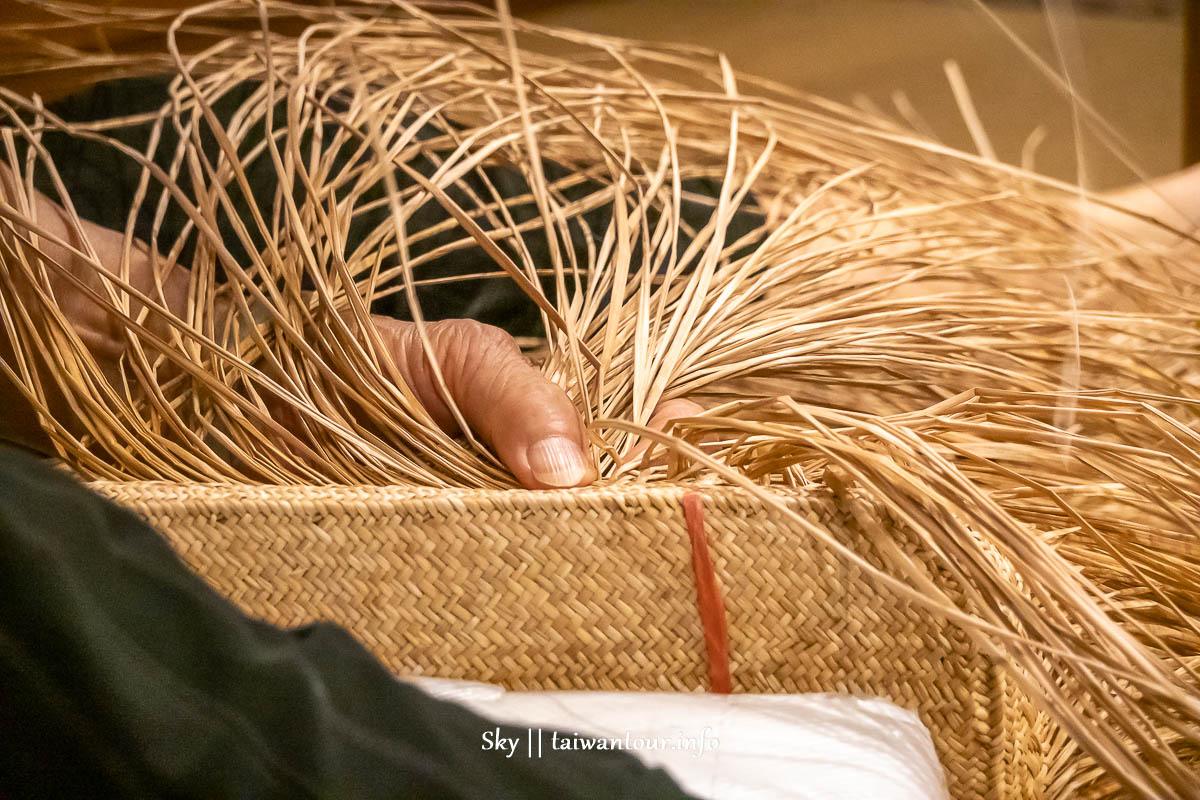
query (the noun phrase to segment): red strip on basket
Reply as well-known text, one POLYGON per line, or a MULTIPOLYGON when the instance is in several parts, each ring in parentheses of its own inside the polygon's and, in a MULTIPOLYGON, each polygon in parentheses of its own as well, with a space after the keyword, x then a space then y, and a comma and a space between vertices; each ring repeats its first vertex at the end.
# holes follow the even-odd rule
POLYGON ((727 628, 723 600, 709 552, 703 523, 703 502, 701 496, 694 492, 688 492, 681 499, 691 546, 693 572, 697 595, 697 603, 703 628, 708 661, 710 693, 731 693, 732 685, 727 628))

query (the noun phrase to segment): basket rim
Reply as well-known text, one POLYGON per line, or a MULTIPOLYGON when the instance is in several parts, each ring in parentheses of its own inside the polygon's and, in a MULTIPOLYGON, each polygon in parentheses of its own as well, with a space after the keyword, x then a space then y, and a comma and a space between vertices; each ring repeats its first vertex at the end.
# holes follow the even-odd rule
MULTIPOLYGON (((602 502, 618 498, 678 498, 693 492, 712 499, 744 500, 757 506, 767 505, 743 488, 726 484, 698 482, 670 482, 606 484, 567 489, 433 487, 390 485, 202 483, 140 480, 136 481, 95 480, 87 482, 87 486, 108 496, 134 501, 159 502, 260 502, 283 501, 396 503, 411 500, 475 500, 502 499, 514 504, 558 505, 602 502)), ((772 491, 785 500, 829 495, 833 490, 824 484, 814 483, 803 487, 773 487, 772 491)))

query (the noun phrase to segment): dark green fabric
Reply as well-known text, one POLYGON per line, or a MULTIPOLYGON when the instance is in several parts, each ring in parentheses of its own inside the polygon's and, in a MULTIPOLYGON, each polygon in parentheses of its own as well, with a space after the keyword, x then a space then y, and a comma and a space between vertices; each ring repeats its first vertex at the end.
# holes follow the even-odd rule
MULTIPOLYGON (((183 566, 162 537, 144 523, 27 454, 0 447, 0 797, 391 798, 677 798, 685 796, 662 771, 648 769, 626 752, 548 752, 540 759, 483 750, 483 735, 497 725, 396 680, 342 629, 324 623, 286 632, 246 617, 183 566)), ((505 737, 523 737, 526 731, 500 726, 505 737)))
MULTIPOLYGON (((106 227, 122 229, 140 179, 140 166, 108 144, 47 129, 41 138, 81 216, 106 227)), ((512 280, 496 278, 420 287, 417 298, 426 319, 469 318, 498 326, 517 336, 542 336, 540 311, 512 280)), ((56 104, 50 109, 68 121, 85 122, 156 110, 169 98, 167 78, 144 78, 105 82, 56 104)), ((477 246, 442 255, 420 267, 418 278, 495 272, 499 267, 477 246)), ((568 246, 580 264, 586 263, 588 243, 598 250, 611 217, 611 208, 604 206, 570 221, 568 246)), ((712 205, 695 198, 718 196, 718 181, 701 178, 684 179, 680 219, 693 230, 704 228, 713 212, 712 205)), ((278 178, 268 155, 244 163, 254 202, 269 221, 278 178)), ((495 164, 482 169, 501 197, 512 198, 529 194, 529 185, 515 165, 495 164)), ((466 174, 448 193, 468 214, 477 210, 476 197, 492 200, 486 184, 477 173, 466 174)), ((354 251, 368 233, 388 221, 386 206, 357 214, 347 233, 346 257, 354 251)), ((187 215, 172 201, 158 230, 156 245, 165 254, 183 235, 187 215)), ((255 84, 248 83, 232 88, 214 104, 214 113, 224 126, 254 91, 255 84)), ((448 212, 431 200, 407 219, 410 236, 447 220, 448 212)), ((753 198, 747 199, 728 227, 727 242, 736 241, 762 223, 762 217, 752 212, 753 198)), ((107 135, 139 151, 146 151, 151 140, 151 125, 143 124, 107 131, 107 135)), ((151 241, 154 213, 162 187, 152 182, 134 231, 141 239, 151 241)), ((551 267, 546 234, 536 230, 523 234, 524 245, 541 268, 551 267)), ((410 320, 407 296, 401 291, 379 300, 372 311, 410 320)), ((459 228, 411 244, 410 254, 415 258, 463 237, 459 228)), ((179 134, 166 126, 153 156, 159 166, 168 171, 179 134)), ((224 244, 242 264, 248 257, 227 217, 220 226, 224 244)), ((235 184, 228 187, 239 216, 254 230, 247 200, 235 184)), ((563 190, 564 200, 579 200, 598 189, 596 182, 585 181, 563 190)), ((538 217, 536 207, 531 203, 509 205, 518 224, 538 217)), ((262 124, 250 129, 239 151, 243 159, 263 138, 262 124)), ((219 152, 210 130, 201 123, 201 145, 211 162, 219 152)), ((413 158, 408 165, 428 178, 438 167, 427 156, 413 158)), ((569 175, 568 167, 544 160, 543 173, 552 181, 569 175)), ((337 155, 335 171, 352 167, 350 146, 337 155)), ((360 204, 385 196, 380 184, 363 194, 360 204)), ((188 235, 181 262, 190 264, 195 232, 188 235)), ((429 123, 418 136, 428 139, 442 135, 439 128, 429 123)), ((641 240, 634 242, 631 258, 636 265, 642 258, 641 240)), ((542 278, 545 294, 555 296, 553 277, 542 278)), ((510 242, 500 243, 519 264, 521 257, 510 242)), ((682 232, 676 246, 684 253, 691 239, 682 232)), ((179 181, 185 192, 194 197, 185 171, 179 181)), ((651 210, 647 215, 651 231, 657 223, 657 211, 651 210)), ((284 124, 284 109, 280 100, 275 125, 284 124)), ((411 185, 411 179, 397 171, 400 188, 411 185)), ((49 194, 52 188, 42 170, 40 186, 49 194)), ((488 231, 493 225, 480 214, 475 220, 488 231)), ((331 141, 335 124, 330 122, 323 142, 331 141)), ((302 187, 293 187, 298 201, 302 199, 302 187)), ((336 94, 328 102, 337 107, 336 94)))

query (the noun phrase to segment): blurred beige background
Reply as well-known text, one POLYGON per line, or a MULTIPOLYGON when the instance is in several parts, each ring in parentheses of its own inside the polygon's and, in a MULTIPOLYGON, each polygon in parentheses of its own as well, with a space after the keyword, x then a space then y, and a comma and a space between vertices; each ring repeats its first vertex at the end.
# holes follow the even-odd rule
MULTIPOLYGON (((948 57, 959 62, 983 124, 1001 160, 1019 164, 1023 144, 1034 129, 1044 125, 1046 137, 1037 152, 1035 167, 1042 172, 1074 182, 1077 176, 1071 105, 969 0, 517 0, 513 2, 516 13, 532 21, 633 38, 694 43, 726 52, 736 68, 848 103, 859 93, 890 111, 892 91, 902 89, 941 141, 962 149, 974 150, 941 66, 948 57)), ((1059 16, 1069 59, 1082 61, 1082 93, 1126 138, 1148 175, 1158 175, 1180 167, 1183 71, 1181 4, 1143 0, 1074 3, 1075 14, 1059 16)), ((988 0, 988 7, 1049 62, 1058 65, 1043 3, 988 0)), ((1089 188, 1109 188, 1135 180, 1133 174, 1091 138, 1082 147, 1089 188)), ((1073 7, 1064 0, 1050 0, 1050 8, 1073 7)))
MULTIPOLYGON (((1038 171, 1073 182, 1077 179, 1077 152, 1069 98, 1055 89, 971 0, 510 0, 516 15, 537 22, 623 37, 691 43, 726 52, 736 68, 848 103, 859 95, 890 112, 893 92, 902 89, 938 139, 960 149, 974 150, 942 68, 950 57, 960 64, 983 124, 1001 160, 1019 164, 1024 142, 1041 125, 1046 135, 1033 164, 1038 171)), ((1082 94, 1122 133, 1147 176, 1159 175, 1181 167, 1183 103, 1183 0, 985 0, 987 7, 1048 62, 1058 64, 1047 19, 1058 20, 1070 63, 1077 64, 1082 94), (1047 9, 1075 9, 1070 13, 1048 15, 1047 9)), ((116 38, 84 23, 64 26, 35 2, 0 2, 0 40, 10 60, 29 46, 21 22, 53 40, 89 51, 132 47, 133 37, 116 38)), ((1091 137, 1081 145, 1088 187, 1106 189, 1132 182, 1135 175, 1091 137)), ((82 76, 29 73, 0 61, 0 85, 53 98, 70 90, 82 76)), ((97 7, 133 5, 175 8, 196 4, 199 0, 82 0, 97 7)))

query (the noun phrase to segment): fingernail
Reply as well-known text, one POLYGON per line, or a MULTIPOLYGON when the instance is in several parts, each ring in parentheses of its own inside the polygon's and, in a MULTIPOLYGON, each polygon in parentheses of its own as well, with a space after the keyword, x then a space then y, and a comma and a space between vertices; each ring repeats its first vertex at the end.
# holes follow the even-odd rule
POLYGON ((555 436, 538 441, 528 449, 527 456, 533 477, 540 483, 555 487, 569 487, 578 484, 588 472, 588 465, 581 449, 573 440, 562 436, 555 436))

